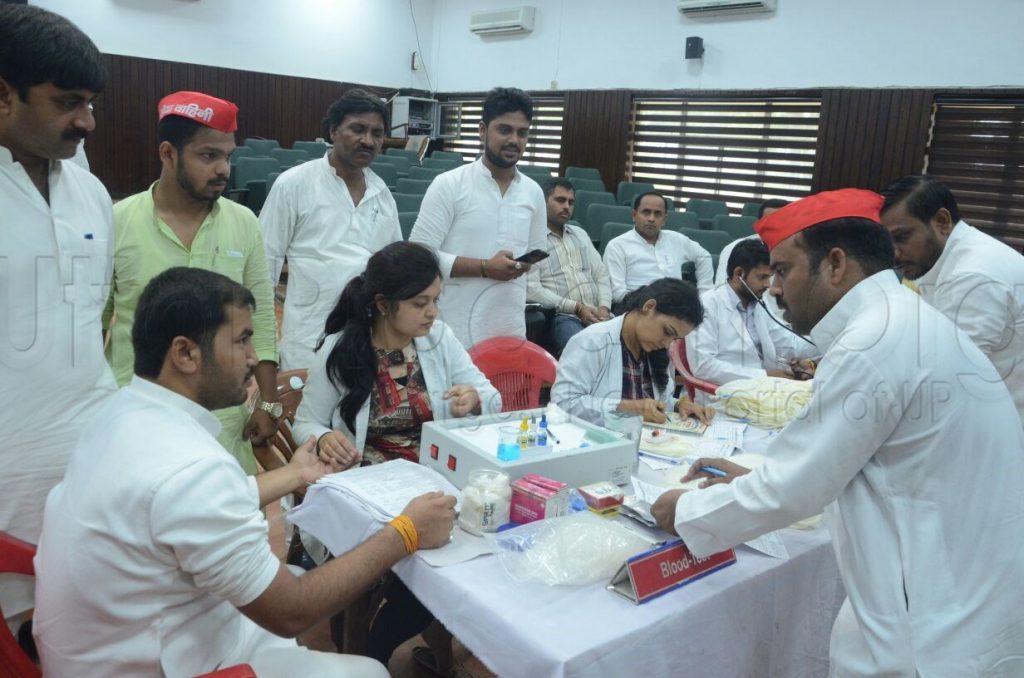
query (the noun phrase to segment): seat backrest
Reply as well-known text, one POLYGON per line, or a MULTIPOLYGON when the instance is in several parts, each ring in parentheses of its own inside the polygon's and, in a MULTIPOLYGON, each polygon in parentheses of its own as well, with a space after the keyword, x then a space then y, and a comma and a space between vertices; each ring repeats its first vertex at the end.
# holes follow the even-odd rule
POLYGON ((382 163, 392 165, 396 170, 399 176, 407 176, 412 168, 412 164, 407 157, 399 155, 390 155, 384 154, 378 156, 374 159, 374 163, 382 163))
POLYGON ((574 217, 582 223, 585 227, 589 227, 589 206, 595 204, 615 205, 615 198, 611 193, 605 192, 597 192, 580 190, 575 192, 575 202, 574 217))
POLYGON ((742 211, 742 215, 756 218, 760 215, 761 203, 757 202, 748 202, 744 204, 742 211))
POLYGON ((730 243, 735 239, 728 233, 720 231, 710 230, 701 230, 685 229, 680 232, 696 242, 712 255, 718 255, 730 243))
POLYGON ((401 148, 387 148, 384 155, 405 157, 412 165, 418 166, 420 163, 420 157, 418 152, 414 150, 401 148))
POLYGON ((691 229, 696 230, 700 228, 700 222, 698 216, 691 212, 681 212, 672 210, 668 213, 665 227, 671 230, 682 232, 682 229, 691 229))
MULTIPOLYGON (((571 166, 566 168, 565 177, 569 179, 581 178, 586 179, 601 181, 603 187, 603 178, 599 169, 588 167, 579 167, 571 166)), ((601 190, 605 190, 602 186, 601 190)))
POLYGON ((686 353, 684 337, 673 342, 669 348, 669 355, 677 372, 682 378, 690 399, 694 400, 696 389, 714 395, 719 385, 698 378, 692 374, 686 353))
POLYGON ((712 229, 729 233, 735 239, 747 237, 754 234, 753 225, 757 218, 753 217, 720 215, 716 215, 712 220, 712 229))
POLYGON ((724 201, 694 198, 689 200, 685 208, 687 212, 693 212, 697 214, 700 219, 706 219, 711 220, 717 215, 728 215, 728 207, 724 201))
POLYGON ((607 191, 603 181, 597 179, 593 179, 578 177, 575 177, 568 179, 576 191, 583 190, 601 192, 607 191))
POLYGON ((446 151, 436 151, 431 152, 430 158, 436 159, 449 160, 455 162, 456 166, 460 166, 466 162, 462 153, 446 151))
POLYGON ((409 171, 408 178, 413 179, 430 181, 446 171, 446 169, 438 168, 433 168, 416 166, 412 166, 409 171))
POLYGON ((283 173, 279 171, 277 172, 272 172, 267 175, 267 191, 268 195, 273 186, 276 181, 280 176, 283 173))
POLYGON ((278 141, 273 139, 268 139, 248 138, 244 140, 243 145, 251 147, 257 156, 270 156, 270 151, 276 148, 280 148, 280 145, 278 141))
POLYGON ((270 157, 242 157, 233 163, 231 185, 240 188, 245 188, 248 181, 264 181, 270 173, 282 170, 281 164, 277 159, 270 157))
POLYGON ((424 195, 431 182, 430 180, 421 180, 409 178, 398 178, 396 188, 397 192, 415 195, 424 195))
POLYGON ((551 384, 555 380, 557 365, 555 358, 539 346, 523 338, 502 336, 490 338, 474 345, 468 352, 471 359, 502 396, 502 412, 514 411, 539 407, 541 387, 546 383, 551 384))
POLYGON ((270 156, 279 160, 283 169, 307 162, 311 159, 309 155, 306 151, 298 149, 289 149, 278 148, 270 150, 270 156))
POLYGON ((626 206, 597 203, 588 206, 586 216, 586 222, 593 241, 598 242, 602 241, 604 225, 608 223, 627 224, 633 223, 632 214, 632 208, 626 206))
POLYGON ((427 157, 422 160, 422 166, 426 168, 441 169, 445 171, 459 167, 462 163, 454 160, 432 157, 427 157))
POLYGON ((371 166, 372 171, 379 176, 384 183, 390 187, 396 187, 399 181, 398 170, 394 165, 384 162, 375 162, 371 166))
POLYGON ((318 159, 322 158, 330 146, 324 142, 316 141, 295 141, 293 144, 293 149, 302 151, 308 155, 311 159, 318 159))
MULTIPOLYGON (((0 609, 0 675, 4 678, 39 678, 41 673, 32 660, 25 654, 3 619, 2 609, 0 609)), ((8 573, 32 576, 34 572, 33 558, 36 550, 33 545, 18 539, 4 532, 0 532, 0 573, 8 573)))
POLYGON ((634 224, 627 224, 610 222, 603 225, 599 248, 599 253, 603 256, 609 242, 613 239, 623 234, 628 232, 634 228, 634 224))
POLYGON ((244 157, 251 157, 256 155, 254 149, 248 146, 240 145, 235 148, 231 155, 232 160, 239 158, 244 157))
POLYGON ((418 216, 418 212, 399 212, 398 215, 402 234, 404 239, 408 240, 409 236, 418 216))
POLYGON ((392 195, 395 200, 397 208, 399 212, 418 212, 420 208, 423 198, 423 194, 409 194, 398 192, 393 192, 392 195))
POLYGON ((632 206, 635 196, 648 192, 657 190, 652 183, 644 182, 633 182, 623 181, 618 184, 616 196, 618 204, 632 206))

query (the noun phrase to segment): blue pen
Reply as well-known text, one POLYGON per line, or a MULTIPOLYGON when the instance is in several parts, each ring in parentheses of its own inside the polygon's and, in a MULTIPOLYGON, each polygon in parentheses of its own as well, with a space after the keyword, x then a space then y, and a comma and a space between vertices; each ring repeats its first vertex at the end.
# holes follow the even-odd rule
POLYGON ((708 466, 703 466, 698 469, 699 472, 704 472, 717 477, 726 477, 728 474, 724 471, 720 469, 714 467, 708 466))

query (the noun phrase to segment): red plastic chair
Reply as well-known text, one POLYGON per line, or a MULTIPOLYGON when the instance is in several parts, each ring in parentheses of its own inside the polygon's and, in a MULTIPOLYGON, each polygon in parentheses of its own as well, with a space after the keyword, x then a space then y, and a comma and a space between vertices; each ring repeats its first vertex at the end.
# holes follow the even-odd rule
POLYGON ((229 667, 195 677, 196 678, 258 678, 250 665, 246 664, 242 664, 229 667))
POLYGON ((719 385, 696 377, 691 372, 686 353, 685 339, 678 339, 669 347, 669 354, 673 364, 683 383, 691 400, 695 399, 695 392, 699 390, 711 394, 715 394, 719 385))
MULTIPOLYGON (((25 653, 3 620, 2 610, 0 610, 0 678, 40 678, 42 672, 25 653)), ((33 545, 18 539, 4 532, 0 532, 0 573, 11 573, 34 576, 33 558, 37 549, 33 545)))
POLYGON ((471 347, 468 352, 471 359, 501 395, 503 413, 540 407, 540 394, 543 383, 553 384, 556 376, 557 362, 554 357, 538 345, 520 337, 492 337, 471 347))

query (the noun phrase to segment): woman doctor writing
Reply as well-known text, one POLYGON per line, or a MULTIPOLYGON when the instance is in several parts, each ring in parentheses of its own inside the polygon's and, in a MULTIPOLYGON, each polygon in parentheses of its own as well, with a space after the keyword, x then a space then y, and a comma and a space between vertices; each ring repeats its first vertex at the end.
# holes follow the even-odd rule
POLYGON ((683 416, 692 416, 707 424, 715 414, 713 409, 695 404, 684 396, 678 400, 673 397, 674 373, 667 350, 672 342, 685 336, 703 321, 703 311, 697 290, 693 285, 674 278, 663 278, 627 294, 622 303, 628 311, 612 320, 591 325, 571 338, 559 361, 556 380, 551 392, 552 400, 568 412, 600 424, 604 412, 616 410, 638 414, 647 422, 664 423, 667 419, 666 412, 675 410, 683 416))
POLYGON ((297 438, 316 437, 319 454, 348 468, 362 461, 377 463, 402 457, 417 463, 422 423, 437 419, 457 418, 472 414, 500 412, 501 396, 476 367, 448 327, 437 319, 437 304, 441 291, 441 276, 437 258, 428 248, 414 243, 394 242, 370 257, 365 272, 348 283, 326 321, 325 334, 317 348, 293 428, 297 438))

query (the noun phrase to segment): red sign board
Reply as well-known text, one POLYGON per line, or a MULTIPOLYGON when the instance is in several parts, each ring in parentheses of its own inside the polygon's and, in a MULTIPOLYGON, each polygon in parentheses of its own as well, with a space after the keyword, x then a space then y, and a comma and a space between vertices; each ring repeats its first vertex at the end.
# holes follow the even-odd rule
POLYGON ((735 563, 736 559, 734 550, 726 550, 701 559, 693 555, 681 540, 677 540, 630 558, 614 577, 608 588, 630 599, 639 604, 735 563))

